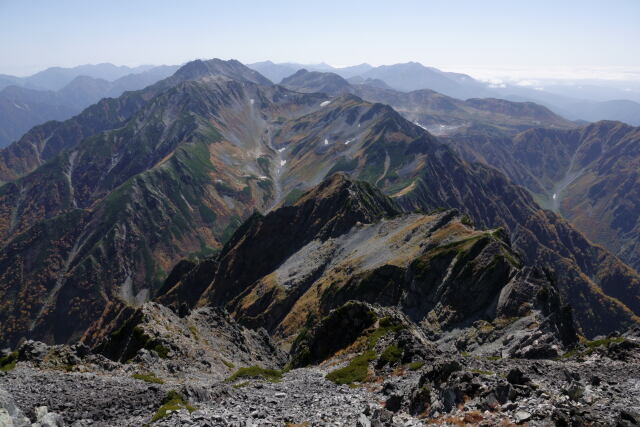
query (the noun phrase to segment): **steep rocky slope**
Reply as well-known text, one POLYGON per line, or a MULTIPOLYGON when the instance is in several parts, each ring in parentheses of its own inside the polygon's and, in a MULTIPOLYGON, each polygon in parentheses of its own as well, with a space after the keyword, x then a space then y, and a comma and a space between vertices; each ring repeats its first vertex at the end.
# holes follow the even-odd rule
POLYGON ((3 247, 0 262, 4 267, 2 277, 6 328, 2 333, 11 335, 38 334, 54 341, 74 339, 90 324, 117 311, 122 304, 140 304, 154 291, 154 286, 180 257, 190 254, 205 254, 219 247, 241 220, 255 209, 266 209, 276 191, 269 176, 277 172, 268 159, 276 154, 266 138, 269 118, 300 114, 311 104, 318 104, 317 96, 291 94, 291 98, 283 97, 282 89, 257 86, 217 77, 196 82, 189 81, 168 90, 139 112, 123 127, 85 139, 71 150, 66 150, 30 174, 2 187, 3 207, 3 247), (52 320, 61 312, 72 316, 79 328, 75 331, 52 320), (30 313, 28 323, 21 312, 26 308, 30 313), (79 313, 71 307, 83 305, 79 313), (7 297, 22 294, 18 300, 7 297))
POLYGON ((21 139, 0 151, 0 182, 10 180, 30 172, 54 157, 60 152, 72 148, 84 139, 106 130, 119 128, 153 98, 165 90, 183 82, 207 75, 220 75, 240 81, 269 85, 269 81, 258 73, 245 67, 236 60, 225 61, 215 59, 208 61, 195 60, 180 68, 174 75, 155 84, 138 91, 128 92, 117 98, 105 99, 90 107, 74 118, 61 122, 50 122, 35 127, 24 135, 21 139))
MULTIPOLYGON (((281 208, 264 216, 254 215, 236 232, 215 261, 206 261, 204 265, 185 269, 181 274, 172 274, 171 284, 159 300, 177 309, 185 302, 193 306, 195 299, 191 292, 203 292, 200 304, 224 305, 240 320, 253 327, 263 326, 285 341, 308 320, 309 313, 316 317, 363 292, 366 301, 407 307, 416 323, 427 316, 436 325, 456 322, 455 307, 465 307, 470 312, 496 307, 491 300, 500 283, 513 277, 522 262, 509 250, 503 254, 500 244, 509 245, 510 238, 500 232, 472 233, 462 222, 470 223, 470 218, 449 212, 428 216, 417 214, 400 214, 397 204, 377 191, 352 181, 343 174, 337 174, 303 196, 291 206, 281 208), (434 296, 429 289, 447 284, 447 280, 462 280, 470 272, 461 266, 456 267, 457 255, 468 251, 474 262, 461 255, 464 260, 491 271, 486 277, 487 283, 473 275, 478 287, 477 293, 467 291, 468 300, 444 303, 437 292, 434 296), (420 276, 421 267, 425 269, 425 291, 416 291, 415 278, 420 276), (430 249, 431 253, 418 262, 421 251, 430 249), (443 313, 437 309, 438 305, 450 306, 443 313), (380 218, 388 218, 369 226, 364 225, 380 218), (283 234, 277 231, 285 228, 290 232, 283 234), (437 247, 446 243, 447 251, 437 247), (189 295, 187 301, 180 295, 189 295)), ((521 280, 545 276, 558 285, 573 306, 622 307, 616 316, 627 316, 627 309, 612 299, 603 298, 567 259, 563 264, 553 259, 558 255, 534 240, 527 233, 519 239, 511 238, 514 244, 530 244, 538 248, 531 254, 520 253, 527 264, 527 257, 540 260, 549 272, 531 271, 519 273, 521 280), (574 290, 584 286, 579 297, 572 297, 565 285, 574 290), (560 268, 567 274, 579 274, 567 281, 560 268)), ((604 314, 586 316, 577 310, 577 317, 583 330, 594 331, 606 326, 604 314)), ((571 228, 559 222, 555 229, 571 228)), ((633 277, 628 269, 621 272, 633 277)), ((407 199, 397 198, 404 203, 410 203, 407 199)))
MULTIPOLYGON (((638 309, 638 275, 602 249, 595 247, 554 214, 542 212, 529 196, 492 169, 466 163, 422 128, 409 122, 388 106, 366 102, 352 95, 329 98, 321 93, 300 93, 267 84, 267 80, 236 62, 213 61, 188 63, 172 77, 149 88, 99 103, 68 122, 35 128, 20 141, 3 151, 5 177, 23 175, 0 187, 0 231, 2 238, 0 265, 2 340, 14 344, 27 335, 55 343, 81 339, 91 344, 102 337, 122 310, 130 310, 157 294, 167 273, 181 258, 214 255, 253 211, 267 212, 274 207, 294 204, 305 191, 341 170, 384 191, 395 199, 385 209, 408 211, 457 207, 482 228, 507 227, 515 250, 527 265, 538 264, 552 273, 562 294, 570 300, 584 333, 592 335, 635 322, 638 309)), ((224 258, 214 259, 201 272, 227 268, 224 258)), ((337 222, 335 231, 345 232, 347 224, 337 222)), ((260 222, 255 216, 243 229, 260 222)), ((370 194, 360 187, 355 194, 370 194)), ((198 283, 199 290, 210 283, 198 283)), ((178 288, 174 295, 186 294, 178 288)))
POLYGON ((455 135, 447 139, 465 158, 491 165, 502 171, 514 182, 527 188, 542 206, 560 213, 589 238, 605 247, 636 269, 640 268, 640 249, 637 244, 639 235, 640 197, 637 192, 639 185, 637 169, 640 162, 639 142, 640 134, 639 129, 617 122, 600 122, 574 130, 531 129, 511 137, 485 134, 481 131, 455 135))
POLYGON ((121 310, 108 328, 113 330, 91 350, 83 344, 50 346, 27 340, 14 352, 0 354, 0 416, 19 422, 49 419, 76 425, 203 425, 226 426, 246 422, 265 425, 343 423, 349 425, 418 426, 432 423, 541 424, 575 422, 612 425, 634 419, 639 402, 636 393, 640 344, 637 330, 579 343, 570 308, 564 304, 553 272, 524 265, 503 229, 477 230, 468 217, 453 209, 428 213, 407 213, 372 185, 350 179, 346 174, 335 174, 291 203, 263 215, 254 214, 233 234, 218 256, 200 262, 180 261, 162 287, 157 301, 121 310))

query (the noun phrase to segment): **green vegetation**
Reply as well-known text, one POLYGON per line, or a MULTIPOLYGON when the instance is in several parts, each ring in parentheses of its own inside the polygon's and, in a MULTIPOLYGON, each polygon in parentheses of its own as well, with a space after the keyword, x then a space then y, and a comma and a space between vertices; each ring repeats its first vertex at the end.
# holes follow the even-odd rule
POLYGON ((235 365, 231 362, 224 359, 221 359, 222 363, 227 367, 230 369, 236 368, 235 367, 235 365))
POLYGON ((418 370, 424 366, 424 362, 422 361, 414 361, 416 362, 412 362, 407 366, 409 370, 415 371, 418 370))
POLYGON ((204 222, 210 224, 214 223, 216 221, 217 217, 214 211, 207 206, 203 204, 199 204, 198 207, 199 213, 203 221, 204 222))
POLYGON ((259 166, 261 170, 265 175, 269 175, 270 171, 270 161, 268 157, 264 156, 257 158, 258 167, 259 166))
POLYGON ((14 369, 16 365, 18 357, 18 352, 13 352, 1 358, 0 359, 0 371, 6 372, 10 371, 14 369))
MULTIPOLYGON (((405 327, 398 323, 393 318, 385 317, 379 320, 379 327, 370 333, 367 337, 367 350, 362 354, 352 359, 348 365, 343 368, 335 370, 326 375, 326 379, 330 380, 337 384, 351 384, 355 382, 361 382, 366 379, 368 372, 368 364, 377 358, 374 349, 380 339, 389 333, 399 331, 405 327)), ((388 362, 397 361, 402 353, 402 350, 395 346, 388 346, 380 357, 388 362)))
POLYGON ((232 387, 237 389, 245 387, 251 384, 247 381, 244 382, 238 383, 233 385, 232 387))
POLYGON ((608 347, 610 344, 615 343, 620 343, 625 341, 625 339, 621 337, 615 337, 613 338, 608 338, 597 340, 592 341, 588 341, 584 344, 587 348, 592 350, 596 348, 604 346, 608 347))
POLYGON ((284 206, 290 206, 296 203, 305 192, 305 191, 298 189, 292 189, 286 196, 283 203, 284 206))
POLYGON ((358 159, 348 159, 342 155, 337 161, 327 174, 327 176, 331 176, 333 173, 345 171, 346 172, 354 170, 358 164, 358 159))
POLYGON ((404 328, 401 324, 395 323, 395 321, 388 317, 386 317, 379 320, 379 327, 371 333, 368 337, 367 341, 368 345, 368 349, 373 349, 380 339, 386 335, 391 332, 396 332, 404 328))
POLYGON ((390 345, 384 350, 379 359, 379 365, 388 365, 386 364, 392 365, 398 362, 402 355, 403 351, 395 345, 390 345))
POLYGON ((148 373, 146 374, 134 374, 133 373, 132 378, 143 381, 148 383, 163 384, 165 384, 163 380, 157 377, 152 373, 148 373))
POLYGON ((135 339, 142 344, 142 347, 150 351, 152 350, 156 352, 160 357, 164 359, 168 358, 169 349, 165 347, 160 343, 152 339, 152 338, 145 334, 143 330, 139 327, 135 327, 133 330, 133 334, 135 339))
POLYGON ((348 365, 343 368, 332 371, 326 375, 326 379, 340 385, 345 384, 351 384, 355 382, 363 382, 366 378, 368 374, 368 364, 375 359, 377 354, 372 350, 367 350, 366 352, 352 359, 348 365))
POLYGON ((602 347, 607 347, 613 343, 620 343, 625 341, 625 339, 621 337, 613 337, 611 338, 607 338, 596 340, 590 341, 586 341, 582 344, 584 344, 585 350, 581 352, 579 347, 571 350, 562 355, 561 358, 582 357, 587 356, 593 353, 597 348, 602 347))
POLYGON ((188 328, 191 334, 195 341, 199 341, 199 336, 197 328, 193 325, 189 325, 188 328))
POLYGON ((184 400, 180 394, 173 390, 168 392, 164 399, 163 398, 162 405, 158 409, 154 415, 151 420, 152 423, 157 421, 167 416, 170 411, 176 411, 180 409, 187 409, 190 413, 197 409, 184 400))
POLYGON ((227 243, 231 238, 235 232, 240 226, 243 223, 240 217, 234 215, 229 219, 229 223, 220 234, 219 237, 221 243, 227 243))
POLYGON ((279 370, 270 369, 266 369, 258 366, 253 366, 247 367, 240 368, 233 374, 224 381, 228 382, 232 382, 241 379, 245 379, 249 378, 254 379, 260 379, 265 380, 271 382, 280 382, 283 372, 279 370))

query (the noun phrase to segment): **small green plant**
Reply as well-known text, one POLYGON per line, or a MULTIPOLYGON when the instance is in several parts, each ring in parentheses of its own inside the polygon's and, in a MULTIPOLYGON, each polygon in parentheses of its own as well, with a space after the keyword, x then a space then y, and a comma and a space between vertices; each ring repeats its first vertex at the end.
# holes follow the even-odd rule
POLYGON ((132 378, 150 383, 163 384, 165 384, 163 380, 157 377, 152 373, 147 373, 149 374, 134 374, 133 373, 132 378))
POLYGON ((224 381, 228 382, 232 382, 241 379, 245 379, 249 378, 254 379, 260 379, 265 380, 271 382, 279 382, 281 379, 283 374, 282 371, 273 369, 267 369, 257 366, 253 366, 247 367, 240 368, 233 374, 224 381))
POLYGON ((402 355, 402 350, 394 345, 389 345, 383 352, 380 356, 379 361, 379 366, 390 365, 397 363, 400 359, 402 355))
POLYGON ((180 409, 187 409, 190 413, 197 409, 184 400, 180 394, 173 390, 170 390, 167 394, 163 400, 161 405, 158 409, 154 415, 151 420, 152 423, 157 421, 167 416, 171 412, 176 411, 180 409))
POLYGON ((585 346, 589 349, 594 349, 598 347, 605 346, 609 347, 608 346, 613 343, 620 343, 625 341, 625 339, 621 337, 615 337, 611 338, 607 338, 598 340, 590 341, 586 341, 585 346))
POLYGON ((501 360, 503 358, 500 356, 486 356, 483 358, 487 360, 494 361, 501 360))
POLYGON ((195 341, 199 341, 199 336, 197 328, 193 325, 189 325, 189 330, 195 341))
POLYGON ((590 355, 599 347, 607 347, 613 343, 620 343, 625 341, 625 339, 621 337, 614 337, 610 338, 606 338, 597 340, 589 341, 584 342, 585 351, 580 351, 579 348, 575 348, 563 354, 561 358, 565 359, 575 357, 582 357, 590 355))
POLYGON ((222 363, 228 368, 231 369, 235 368, 235 366, 232 362, 228 361, 225 359, 221 359, 222 363))
POLYGON ((416 362, 412 362, 407 366, 409 370, 415 371, 418 370, 424 366, 424 362, 422 361, 414 361, 416 362))
MULTIPOLYGON (((397 332, 405 327, 394 319, 388 317, 384 317, 378 321, 378 328, 368 334, 367 339, 367 350, 362 354, 352 359, 348 365, 343 368, 335 370, 327 374, 325 378, 337 384, 351 384, 364 381, 367 377, 368 373, 368 366, 370 362, 376 359, 375 347, 381 338, 392 332, 397 332)), ((385 363, 389 363, 393 360, 394 362, 398 360, 403 351, 395 346, 389 346, 381 356, 385 358, 385 363)))
POLYGON ((18 356, 18 352, 13 352, 1 358, 0 359, 0 371, 8 372, 14 369, 17 363, 18 356))
POLYGON ((372 350, 367 350, 366 352, 352 359, 348 365, 343 368, 332 371, 326 375, 326 379, 340 385, 343 384, 352 384, 355 382, 363 382, 367 377, 369 363, 376 358, 375 352, 372 350))
POLYGON ((389 333, 398 331, 404 328, 404 326, 395 322, 394 320, 388 317, 383 317, 385 318, 380 319, 378 328, 369 334, 367 339, 368 349, 373 349, 380 339, 385 336, 389 333))
POLYGON ((237 389, 242 388, 249 385, 251 383, 247 381, 239 383, 233 385, 232 387, 237 389))

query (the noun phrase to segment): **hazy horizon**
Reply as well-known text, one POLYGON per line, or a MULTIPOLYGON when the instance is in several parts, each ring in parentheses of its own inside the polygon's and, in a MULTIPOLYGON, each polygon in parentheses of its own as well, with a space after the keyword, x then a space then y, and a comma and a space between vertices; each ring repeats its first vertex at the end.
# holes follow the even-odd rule
POLYGON ((270 60, 274 62, 325 63, 338 67, 367 63, 375 66, 414 61, 446 71, 462 72, 482 80, 517 80, 526 78, 628 80, 640 80, 640 44, 628 42, 640 39, 640 2, 625 0, 612 5, 597 1, 538 2, 533 4, 495 0, 487 4, 469 1, 398 2, 392 7, 380 1, 343 3, 332 1, 312 6, 285 1, 267 5, 242 2, 231 5, 197 0, 183 3, 178 9, 169 1, 153 1, 95 3, 67 0, 54 3, 42 1, 28 2, 0 1, 0 37, 10 42, 0 45, 0 74, 26 76, 53 66, 67 67, 108 62, 117 65, 137 66, 142 64, 175 65, 195 59, 234 58, 246 63, 270 60))

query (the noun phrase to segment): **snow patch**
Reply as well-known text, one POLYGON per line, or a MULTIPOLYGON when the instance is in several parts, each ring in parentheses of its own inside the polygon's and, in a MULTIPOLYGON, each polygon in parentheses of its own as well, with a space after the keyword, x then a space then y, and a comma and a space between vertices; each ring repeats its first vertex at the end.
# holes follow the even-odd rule
POLYGON ((555 192, 552 197, 554 200, 557 198, 557 194, 555 192))
POLYGON ((330 104, 331 101, 327 100, 328 101, 322 101, 324 102, 320 103, 320 107, 324 107, 330 104))
POLYGON ((286 150, 286 147, 282 147, 284 148, 281 148, 276 151, 281 152, 282 152, 286 150))
POLYGON ((287 161, 285 160, 281 160, 280 165, 283 166, 285 165, 287 161))
POLYGON ((329 145, 329 142, 327 138, 325 138, 324 143, 324 145, 329 145))
POLYGON ((254 105, 255 101, 254 99, 250 99, 250 104, 253 105, 254 105))
POLYGON ((350 139, 344 142, 346 143, 343 144, 347 145, 354 140, 352 139, 350 139))

